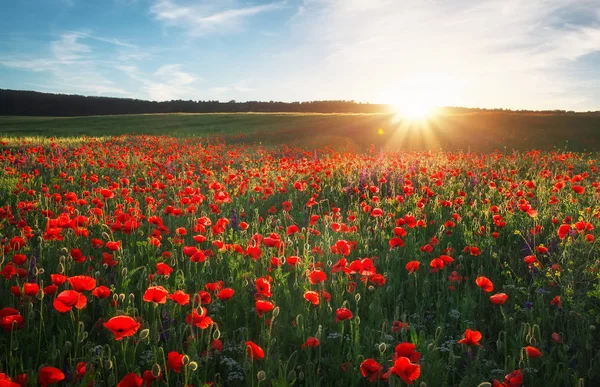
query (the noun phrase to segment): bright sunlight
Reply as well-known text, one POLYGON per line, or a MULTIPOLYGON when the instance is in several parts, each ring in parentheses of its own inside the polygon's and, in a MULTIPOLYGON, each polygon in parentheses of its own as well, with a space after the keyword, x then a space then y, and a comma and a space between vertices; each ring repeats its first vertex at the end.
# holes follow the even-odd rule
POLYGON ((409 76, 394 83, 392 87, 382 92, 382 101, 385 101, 393 106, 398 120, 421 121, 426 120, 434 116, 438 107, 443 106, 458 105, 460 97, 460 83, 455 79, 451 78, 445 74, 435 73, 414 73, 409 76))

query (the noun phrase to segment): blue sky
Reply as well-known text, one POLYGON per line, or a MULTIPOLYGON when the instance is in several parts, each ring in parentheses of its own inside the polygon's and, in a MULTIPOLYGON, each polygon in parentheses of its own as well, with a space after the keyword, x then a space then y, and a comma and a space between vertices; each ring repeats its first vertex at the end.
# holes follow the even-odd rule
POLYGON ((0 88, 19 89, 160 100, 179 99, 208 100, 280 100, 285 101, 337 99, 404 104, 420 101, 440 105, 541 109, 600 110, 600 0, 253 0, 4 0, 0 17, 0 88))

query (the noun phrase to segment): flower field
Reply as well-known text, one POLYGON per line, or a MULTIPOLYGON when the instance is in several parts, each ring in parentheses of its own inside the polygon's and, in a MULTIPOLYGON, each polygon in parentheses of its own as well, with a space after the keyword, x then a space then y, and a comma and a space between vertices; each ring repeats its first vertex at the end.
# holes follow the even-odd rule
POLYGON ((404 385, 431 386, 592 386, 600 384, 600 235, 600 173, 595 154, 530 151, 509 153, 383 152, 373 148, 363 153, 239 144, 215 139, 127 135, 103 138, 13 138, 2 141, 0 159, 0 386, 320 386, 404 385))

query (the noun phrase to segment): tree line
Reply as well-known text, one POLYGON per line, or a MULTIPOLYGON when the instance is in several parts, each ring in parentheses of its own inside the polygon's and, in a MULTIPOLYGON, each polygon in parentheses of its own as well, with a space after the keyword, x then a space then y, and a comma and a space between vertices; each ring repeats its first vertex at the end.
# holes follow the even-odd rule
MULTIPOLYGON (((46 93, 29 91, 0 89, 0 115, 31 116, 77 116, 164 113, 223 113, 246 112, 281 112, 304 113, 389 113, 394 110, 390 105, 380 104, 361 103, 353 101, 339 100, 296 102, 264 101, 255 101, 237 102, 233 100, 228 102, 222 102, 215 100, 175 100, 158 102, 138 99, 46 93)), ((489 109, 450 107, 446 107, 442 109, 447 113, 512 112, 504 109, 489 109)), ((544 111, 528 111, 522 110, 515 113, 544 114, 573 114, 600 115, 600 112, 575 113, 571 111, 558 110, 544 111)))

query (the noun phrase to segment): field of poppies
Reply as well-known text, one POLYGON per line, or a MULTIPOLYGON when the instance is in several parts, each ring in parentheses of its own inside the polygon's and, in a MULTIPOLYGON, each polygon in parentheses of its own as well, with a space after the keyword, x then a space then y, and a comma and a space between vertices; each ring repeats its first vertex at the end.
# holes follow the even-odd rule
POLYGON ((363 152, 281 146, 248 145, 216 138, 124 135, 111 137, 5 138, 0 145, 0 387, 11 386, 362 386, 598 386, 600 382, 600 251, 598 242, 600 217, 600 172, 596 154, 541 151, 495 153, 381 151, 373 147, 363 152))

